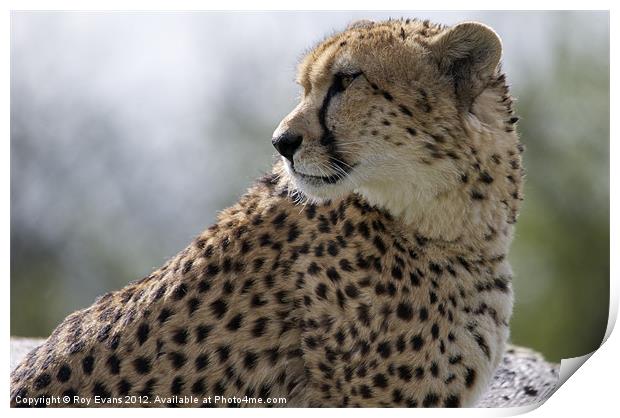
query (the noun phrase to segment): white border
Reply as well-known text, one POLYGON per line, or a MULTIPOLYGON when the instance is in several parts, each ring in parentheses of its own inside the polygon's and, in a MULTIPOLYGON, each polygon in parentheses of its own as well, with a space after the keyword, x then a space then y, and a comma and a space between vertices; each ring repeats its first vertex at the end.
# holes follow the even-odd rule
MULTIPOLYGON (((141 1, 121 1, 117 0, 84 2, 72 0, 56 1, 52 4, 48 1, 9 1, 4 2, 7 12, 0 18, 2 54, 5 59, 2 69, 2 91, 3 95, 1 125, 4 138, 4 146, 0 156, 0 183, 3 199, 0 209, 2 216, 0 250, 4 256, 0 265, 5 290, 1 295, 4 314, 2 328, 5 338, 9 339, 9 293, 10 209, 9 126, 10 82, 8 61, 10 46, 10 10, 256 10, 258 4, 250 1, 234 1, 215 3, 193 0, 180 0, 169 2, 159 0, 141 1)), ((618 201, 618 184, 611 182, 611 268, 610 317, 606 334, 607 341, 575 375, 553 395, 545 405, 530 413, 535 416, 544 416, 560 414, 606 416, 616 410, 618 359, 620 351, 620 336, 611 333, 616 320, 618 307, 618 257, 618 241, 619 225, 615 211, 618 201)), ((294 3, 300 10, 372 10, 380 6, 384 10, 424 9, 424 5, 431 5, 433 10, 461 10, 463 2, 434 0, 430 3, 405 1, 383 0, 379 3, 367 1, 342 2, 316 0, 294 3)), ((466 4, 473 10, 484 9, 507 10, 544 10, 559 5, 563 8, 576 10, 611 9, 612 2, 592 0, 586 3, 567 1, 561 3, 525 0, 515 3, 499 3, 495 1, 470 1, 466 4)), ((287 410, 254 410, 245 412, 225 409, 205 411, 194 410, 187 413, 212 414, 226 416, 244 414, 260 417, 269 417, 293 413, 300 416, 313 416, 317 414, 354 414, 358 417, 377 413, 373 410, 324 410, 318 411, 309 409, 287 410)), ((525 412, 533 408, 510 409, 426 410, 411 411, 402 409, 393 410, 389 413, 402 416, 435 414, 443 416, 507 416, 525 412)), ((612 123, 610 146, 610 179, 619 179, 617 133, 612 123)), ((8 377, 9 342, 5 340, 2 350, 5 367, 0 390, 6 400, 1 407, 7 409, 9 392, 8 377)), ((265 10, 288 10, 292 5, 290 1, 272 0, 259 5, 265 10)), ((617 68, 614 47, 615 24, 618 20, 612 9, 611 16, 611 68, 617 68)), ((82 416, 84 411, 72 410, 48 410, 44 413, 53 416, 82 416)), ((90 409, 87 415, 100 416, 109 415, 110 411, 90 409)), ((11 414, 29 416, 36 412, 32 410, 9 410, 11 414)), ((136 410, 115 410, 113 414, 126 415, 140 413, 136 410)), ((147 413, 157 416, 169 415, 171 411, 155 410, 147 413)), ((611 79, 611 98, 617 97, 617 84, 611 79)), ((611 104, 611 121, 616 120, 616 107, 613 98, 611 104)))

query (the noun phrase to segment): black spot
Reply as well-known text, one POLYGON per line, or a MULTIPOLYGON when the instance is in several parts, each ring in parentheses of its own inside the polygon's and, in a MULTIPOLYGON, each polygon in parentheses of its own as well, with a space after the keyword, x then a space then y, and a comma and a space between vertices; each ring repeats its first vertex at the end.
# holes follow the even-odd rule
POLYGON ((279 228, 283 226, 286 220, 288 215, 284 212, 281 212, 273 219, 272 224, 276 226, 276 228, 279 228))
POLYGON ((320 215, 318 218, 318 228, 319 232, 325 233, 329 233, 331 230, 331 228, 328 220, 324 215, 320 215))
POLYGON ((188 314, 191 316, 198 308, 200 304, 201 303, 199 299, 195 298, 192 298, 188 300, 187 304, 188 310, 188 314))
POLYGON ((451 356, 449 359, 449 363, 452 364, 457 364, 461 362, 462 358, 462 356, 460 355, 454 355, 456 356, 451 356))
POLYGON ((411 305, 409 303, 401 302, 397 307, 396 313, 399 318, 406 321, 410 321, 413 317, 413 309, 411 305))
POLYGON ((419 318, 422 322, 427 320, 428 318, 428 312, 427 308, 423 307, 422 307, 419 312, 419 318))
POLYGON ((485 197, 482 193, 477 190, 473 190, 472 189, 471 194, 472 199, 477 200, 483 200, 485 197))
POLYGON ((134 358, 133 364, 134 368, 138 374, 140 374, 144 375, 149 373, 151 369, 151 365, 149 360, 147 358, 143 357, 139 357, 135 359, 134 358))
POLYGON ((402 365, 397 368, 399 378, 407 382, 411 380, 412 376, 412 371, 410 367, 408 366, 402 365))
POLYGON ((436 362, 432 362, 430 369, 431 373, 434 376, 432 377, 437 377, 439 373, 439 369, 437 364, 436 362))
POLYGON ((82 363, 82 367, 85 374, 88 375, 92 374, 94 365, 94 357, 90 355, 83 358, 82 363))
POLYGON ((309 266, 307 270, 308 274, 312 275, 316 275, 317 274, 321 271, 320 267, 315 263, 317 262, 312 262, 309 266))
POLYGON ((486 356, 488 358, 490 358, 490 350, 487 344, 485 339, 481 335, 477 333, 473 335, 475 340, 479 347, 483 352, 486 356))
POLYGON ((303 339, 306 346, 310 349, 312 349, 316 348, 318 343, 317 342, 316 338, 313 336, 309 336, 303 339))
POLYGON ((174 395, 178 395, 182 392, 184 385, 184 381, 182 377, 180 376, 176 376, 173 380, 171 384, 171 393, 174 395))
POLYGON ((396 347, 399 352, 403 353, 406 347, 406 344, 404 336, 404 334, 401 334, 398 338, 396 343, 396 347))
POLYGON ((34 381, 33 385, 35 390, 39 390, 44 388, 48 386, 51 382, 51 376, 47 373, 43 373, 37 377, 34 381))
POLYGON ((336 270, 334 267, 331 267, 327 269, 326 273, 328 278, 334 282, 336 282, 340 280, 340 275, 336 270))
POLYGON ((430 291, 429 294, 429 300, 430 304, 435 304, 437 301, 437 296, 435 292, 430 291))
POLYGON ((384 358, 389 358, 391 354, 391 347, 389 341, 385 341, 377 345, 377 353, 378 353, 384 358))
POLYGON ((189 334, 187 330, 188 329, 176 329, 173 334, 172 339, 176 344, 181 345, 186 345, 189 334))
POLYGON ((307 218, 311 220, 312 219, 315 217, 316 213, 316 205, 312 204, 308 204, 305 209, 305 211, 307 218))
POLYGON ((210 276, 214 276, 218 274, 220 270, 219 266, 215 263, 209 263, 205 269, 205 271, 206 275, 210 276))
POLYGON ((402 393, 399 389, 395 389, 392 393, 392 400, 395 404, 399 404, 402 403, 403 399, 403 397, 402 393))
POLYGON ((294 224, 290 226, 287 238, 287 240, 289 243, 293 242, 301 235, 301 231, 299 229, 296 224, 294 224))
POLYGON ((223 363, 229 358, 230 354, 230 347, 228 346, 220 346, 219 348, 218 346, 217 352, 219 356, 221 364, 222 363, 223 363))
POLYGON ((392 269, 391 273, 394 278, 398 280, 401 280, 403 276, 403 274, 401 268, 397 266, 394 266, 392 269))
POLYGON ((71 369, 68 365, 64 364, 59 369, 57 373, 56 377, 59 382, 66 382, 70 379, 71 375, 71 369))
POLYGON ((255 272, 256 272, 261 269, 265 262, 265 259, 261 257, 258 258, 253 260, 253 267, 255 272))
POLYGON ((330 240, 327 245, 327 250, 329 255, 334 256, 334 257, 338 255, 339 251, 337 244, 334 241, 330 240))
POLYGON ((322 257, 324 253, 324 245, 322 242, 315 247, 314 252, 316 257, 322 257))
POLYGON ((213 313, 217 318, 217 319, 221 319, 226 313, 228 309, 227 303, 223 300, 219 299, 211 303, 211 309, 213 313))
POLYGON ((344 295, 341 289, 337 289, 336 295, 337 297, 338 304, 340 308, 344 308, 345 303, 346 303, 344 295))
POLYGON ((263 306, 268 303, 267 302, 262 296, 262 295, 257 294, 253 296, 251 302, 252 307, 258 307, 263 306))
POLYGON ((68 404, 73 404, 74 402, 74 397, 77 396, 77 391, 72 388, 66 389, 68 390, 63 391, 62 396, 64 397, 68 397, 69 399, 68 404))
POLYGON ((188 290, 186 284, 182 283, 175 288, 172 294, 173 299, 178 300, 182 299, 186 295, 188 290))
POLYGON ((436 323, 432 325, 431 332, 433 339, 437 339, 439 334, 439 328, 437 324, 436 323))
POLYGON ((494 287, 505 293, 506 292, 508 291, 508 281, 504 278, 502 277, 498 277, 493 280, 494 287))
POLYGON ((404 105, 400 104, 402 105, 399 105, 399 110, 404 114, 408 116, 413 116, 412 112, 409 109, 409 108, 404 105))
POLYGON ((206 325, 200 325, 196 327, 196 342, 199 343, 203 341, 208 335, 213 327, 206 325))
POLYGON ((269 274, 267 274, 263 279, 265 284, 267 288, 271 288, 274 286, 275 282, 275 278, 273 275, 269 274))
POLYGON ((353 298, 357 298, 359 295, 359 291, 357 287, 354 284, 350 283, 345 287, 345 293, 348 297, 353 298))
POLYGON ((393 100, 393 97, 389 92, 385 91, 383 92, 383 96, 386 100, 391 101, 393 100))
POLYGON ((226 280, 223 285, 223 293, 226 294, 232 294, 234 291, 234 285, 232 281, 228 280, 226 280))
POLYGON ((418 287, 420 284, 420 278, 415 272, 411 272, 410 275, 410 281, 413 286, 418 287))
POLYGON ((115 355, 111 355, 108 359, 107 361, 107 365, 112 375, 118 375, 120 372, 120 362, 119 358, 115 355))
POLYGON ((198 283, 198 290, 201 294, 202 293, 209 291, 211 287, 211 284, 205 278, 198 283))
POLYGON ((408 408, 417 408, 418 406, 418 404, 416 400, 409 398, 406 400, 406 404, 408 408))
POLYGON ((431 262, 430 264, 429 262, 429 268, 431 271, 432 272, 439 275, 443 271, 441 266, 435 263, 431 262))
POLYGON ((343 227, 342 229, 345 237, 350 237, 354 232, 354 227, 351 221, 350 220, 346 220, 343 225, 343 227))
POLYGON ((169 354, 168 352, 168 357, 172 363, 172 364, 175 369, 179 369, 184 366, 187 360, 187 357, 181 352, 170 352, 169 354))
POLYGON ((375 246, 380 252, 383 256, 386 252, 386 247, 383 241, 379 236, 375 236, 373 243, 375 246))
POLYGON ((255 282, 254 279, 250 278, 245 280, 240 293, 243 294, 245 294, 253 287, 255 282))
POLYGON ((465 379, 465 383, 467 388, 471 388, 475 382, 476 378, 476 372, 474 369, 468 368, 466 370, 465 379))
POLYGON ((418 335, 413 336, 411 340, 412 349, 415 351, 420 351, 424 344, 424 340, 422 336, 420 334, 416 334, 418 335))
POLYGON ((98 396, 102 398, 110 398, 111 394, 105 385, 101 382, 96 382, 93 387, 93 389, 92 393, 94 396, 98 396))
POLYGON ((127 380, 123 379, 117 383, 117 390, 119 395, 124 396, 128 394, 131 389, 132 386, 127 380))
POLYGON ((196 371, 200 371, 204 369, 208 364, 209 362, 208 355, 206 354, 200 354, 195 360, 195 367, 196 371))
POLYGON ((323 283, 319 283, 316 287, 315 292, 318 297, 324 299, 326 299, 327 290, 327 286, 323 283))
POLYGON ((172 314, 172 313, 173 312, 166 308, 163 308, 160 312, 158 319, 160 323, 164 323, 172 314))
POLYGON ((230 320, 226 326, 227 329, 231 331, 236 331, 241 327, 243 320, 243 315, 241 314, 237 314, 230 320))
POLYGON ((380 373, 381 374, 376 374, 373 378, 373 385, 376 387, 382 388, 386 388, 388 385, 388 381, 385 375, 380 373))
POLYGON ((366 385, 360 385, 359 390, 359 391, 363 398, 367 399, 372 398, 372 391, 370 387, 366 385))
POLYGON ((479 177, 480 181, 487 184, 491 184, 494 180, 493 177, 486 171, 482 171, 484 172, 481 172, 479 177))
POLYGON ((370 237, 370 230, 367 224, 368 223, 361 221, 358 225, 358 231, 365 239, 369 239, 370 237))
POLYGON ((195 395, 203 395, 206 391, 206 386, 204 380, 204 378, 198 378, 193 384, 191 388, 191 392, 195 395))
POLYGON ((456 408, 460 406, 460 399, 458 395, 451 395, 446 398, 444 402, 444 406, 450 408, 456 408))
POLYGON ((252 329, 252 335, 255 337, 259 337, 263 335, 264 335, 266 327, 268 322, 268 318, 264 317, 259 317, 261 318, 256 319, 254 323, 254 325, 252 329))
POLYGON ((370 321, 369 306, 365 304, 361 304, 357 309, 357 316, 361 323, 367 326, 371 325, 370 324, 370 321))
POLYGON ((262 234, 259 238, 259 243, 261 247, 268 246, 272 244, 272 242, 271 238, 269 234, 262 234))
POLYGON ((427 394, 422 403, 423 407, 432 407, 437 405, 439 401, 439 398, 437 394, 431 392, 427 394))
POLYGON ((108 347, 109 348, 113 350, 117 349, 120 343, 120 335, 116 334, 118 335, 114 335, 109 341, 107 345, 108 347))
POLYGON ((153 395, 153 390, 154 386, 157 381, 156 379, 149 379, 149 380, 145 382, 142 388, 138 392, 139 396, 149 397, 153 395))
POLYGON ((147 323, 143 323, 141 324, 140 324, 136 332, 139 345, 142 345, 148 339, 149 335, 149 331, 150 329, 148 324, 147 323))
POLYGON ((538 395, 538 391, 532 387, 530 386, 525 386, 524 389, 524 393, 529 396, 536 396, 538 395))
POLYGON ((255 368, 258 358, 257 354, 253 352, 248 352, 245 354, 244 361, 244 365, 246 369, 251 370, 255 368))

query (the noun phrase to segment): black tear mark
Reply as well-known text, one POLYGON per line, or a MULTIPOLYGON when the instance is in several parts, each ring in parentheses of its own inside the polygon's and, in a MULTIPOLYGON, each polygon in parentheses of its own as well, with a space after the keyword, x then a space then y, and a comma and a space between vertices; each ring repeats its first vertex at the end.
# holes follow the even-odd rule
POLYGON ((330 103, 333 97, 344 91, 346 87, 343 84, 343 79, 345 76, 355 78, 362 74, 362 72, 358 72, 353 74, 345 74, 339 73, 335 75, 334 79, 327 92, 318 113, 319 122, 323 132, 320 140, 320 144, 327 147, 327 151, 331 158, 331 164, 335 165, 338 171, 345 173, 347 173, 351 170, 351 166, 343 161, 343 159, 334 147, 335 143, 335 137, 327 125, 326 118, 330 103))

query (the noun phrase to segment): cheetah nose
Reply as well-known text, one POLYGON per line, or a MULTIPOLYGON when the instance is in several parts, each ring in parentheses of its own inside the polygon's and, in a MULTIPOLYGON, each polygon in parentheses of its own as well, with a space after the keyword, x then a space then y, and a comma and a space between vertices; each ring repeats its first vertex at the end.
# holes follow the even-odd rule
POLYGON ((278 152, 292 163, 294 154, 301 144, 303 139, 302 135, 296 135, 292 133, 287 131, 279 136, 272 139, 272 143, 278 152))

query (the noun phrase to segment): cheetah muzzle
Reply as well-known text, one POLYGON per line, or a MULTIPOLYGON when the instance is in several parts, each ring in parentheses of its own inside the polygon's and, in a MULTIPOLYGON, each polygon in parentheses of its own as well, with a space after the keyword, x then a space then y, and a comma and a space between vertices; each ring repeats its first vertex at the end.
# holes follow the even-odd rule
MULTIPOLYGON (((511 98, 499 64, 502 44, 493 30, 476 22, 447 27, 410 19, 376 23, 359 21, 315 46, 299 64, 298 81, 304 91, 299 104, 277 127, 272 141, 282 159, 233 206, 220 213, 218 221, 160 269, 122 289, 100 297, 92 306, 70 315, 11 374, 11 406, 24 406, 27 399, 42 401, 68 395, 71 405, 83 405, 78 397, 113 401, 119 406, 177 406, 470 406, 482 394, 503 354, 512 307, 511 270, 506 259, 522 195, 521 147, 516 133, 511 98), (225 403, 207 402, 217 395, 233 401, 225 403), (269 401, 285 397, 286 404, 269 401)), ((110 406, 94 401, 89 406, 110 406)))

